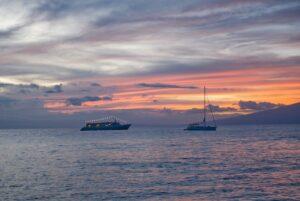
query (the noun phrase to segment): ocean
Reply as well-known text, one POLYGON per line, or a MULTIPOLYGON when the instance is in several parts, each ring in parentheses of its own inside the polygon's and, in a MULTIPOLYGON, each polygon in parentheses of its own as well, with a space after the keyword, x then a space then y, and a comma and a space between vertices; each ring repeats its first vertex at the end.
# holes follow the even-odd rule
POLYGON ((133 127, 127 131, 107 131, 81 132, 77 129, 20 129, 0 130, 0 200, 119 200, 170 200, 174 201, 205 200, 300 200, 300 125, 268 125, 266 126, 229 126, 219 127, 217 132, 183 131, 183 128, 161 128, 133 127))

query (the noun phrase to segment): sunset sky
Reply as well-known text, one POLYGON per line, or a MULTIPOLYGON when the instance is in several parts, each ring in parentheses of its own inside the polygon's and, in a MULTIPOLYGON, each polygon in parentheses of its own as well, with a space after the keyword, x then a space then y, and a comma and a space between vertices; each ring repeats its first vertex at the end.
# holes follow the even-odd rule
POLYGON ((11 121, 36 120, 51 121, 51 118, 95 118, 110 114, 117 115, 132 121, 146 122, 167 119, 172 122, 175 115, 180 115, 179 121, 190 121, 200 115, 202 106, 203 86, 207 87, 210 103, 217 114, 218 118, 270 109, 285 104, 300 102, 300 1, 238 0, 229 1, 225 0, 150 0, 87 0, 83 1, 35 0, 28 1, 0 0, 0 121, 8 125, 11 121))

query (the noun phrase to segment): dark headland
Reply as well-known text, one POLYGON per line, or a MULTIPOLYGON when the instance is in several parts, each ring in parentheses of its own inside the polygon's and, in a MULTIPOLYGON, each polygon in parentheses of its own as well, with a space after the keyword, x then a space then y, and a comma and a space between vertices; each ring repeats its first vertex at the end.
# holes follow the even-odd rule
POLYGON ((263 111, 258 112, 250 114, 244 115, 223 119, 217 120, 218 124, 225 125, 235 125, 256 124, 300 124, 300 102, 291 105, 283 106, 274 109, 263 111))

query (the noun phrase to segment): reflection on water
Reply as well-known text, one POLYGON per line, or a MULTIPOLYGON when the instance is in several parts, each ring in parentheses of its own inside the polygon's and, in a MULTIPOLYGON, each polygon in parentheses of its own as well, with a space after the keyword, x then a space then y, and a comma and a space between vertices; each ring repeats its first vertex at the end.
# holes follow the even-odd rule
POLYGON ((30 200, 34 199, 43 200, 256 200, 300 200, 300 126, 258 126, 224 127, 215 132, 192 132, 184 131, 179 128, 133 128, 127 131, 83 132, 68 129, 46 130, 0 130, 0 197, 4 200, 30 200))

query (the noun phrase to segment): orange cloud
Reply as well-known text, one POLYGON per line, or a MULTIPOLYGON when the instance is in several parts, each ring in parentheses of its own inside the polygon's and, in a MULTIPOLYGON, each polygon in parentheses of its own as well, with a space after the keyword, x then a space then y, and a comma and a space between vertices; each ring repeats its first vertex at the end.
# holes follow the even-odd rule
POLYGON ((282 68, 252 68, 241 70, 234 70, 212 73, 184 74, 164 75, 155 77, 147 76, 113 77, 105 78, 100 81, 95 78, 91 80, 99 82, 104 86, 112 86, 111 82, 116 86, 116 90, 113 95, 113 100, 108 102, 103 101, 87 102, 80 107, 75 107, 67 106, 60 101, 64 98, 60 96, 60 100, 51 101, 45 104, 45 107, 50 110, 58 110, 79 111, 99 109, 105 110, 122 109, 161 109, 165 107, 178 110, 185 110, 193 108, 202 108, 202 88, 205 83, 208 89, 208 97, 211 103, 219 105, 222 107, 237 107, 236 103, 241 100, 263 101, 276 103, 291 104, 300 101, 300 79, 296 76, 300 74, 300 67, 290 67, 286 69, 282 68), (195 86, 199 87, 195 89, 171 88, 153 88, 141 87, 137 85, 139 83, 161 83, 165 85, 195 86))

